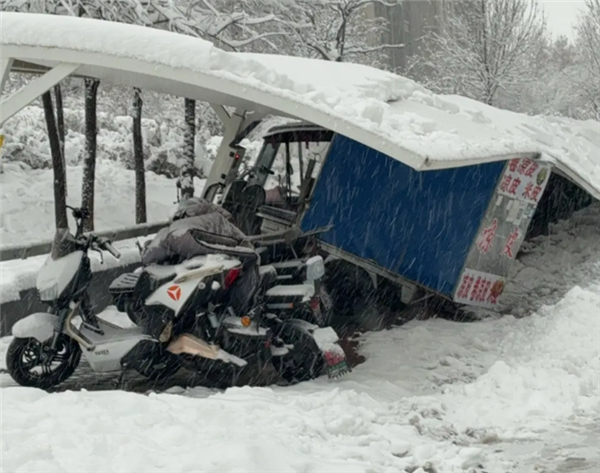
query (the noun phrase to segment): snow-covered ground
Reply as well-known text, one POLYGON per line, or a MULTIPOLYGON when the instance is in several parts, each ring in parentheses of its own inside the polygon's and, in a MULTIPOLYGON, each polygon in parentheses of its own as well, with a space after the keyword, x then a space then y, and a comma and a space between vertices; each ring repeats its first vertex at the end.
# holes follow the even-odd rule
POLYGON ((599 463, 592 436, 588 447, 577 438, 588 433, 585 428, 599 416, 598 372, 600 281, 585 288, 573 288, 559 304, 542 309, 538 315, 522 319, 507 317, 494 321, 462 325, 441 320, 414 322, 395 329, 366 336, 361 349, 368 360, 340 382, 331 383, 323 379, 289 388, 237 388, 218 393, 199 388, 147 395, 119 392, 69 392, 53 394, 13 386, 2 389, 2 467, 10 472, 106 472, 177 471, 228 472, 464 472, 524 472, 546 463, 546 471, 557 470, 570 456, 591 468, 599 463), (562 438, 577 446, 578 452, 558 452, 556 446, 544 455, 543 447, 562 438))
POLYGON ((577 285, 584 285, 589 281, 600 281, 600 267, 597 263, 600 259, 600 203, 597 203, 574 214, 570 219, 551 225, 551 232, 549 236, 541 236, 531 242, 525 242, 522 246, 519 257, 511 269, 507 287, 500 300, 500 312, 517 316, 524 316, 534 311, 543 304, 551 304, 560 301, 569 289, 577 285))
POLYGON ((337 383, 323 378, 291 387, 237 388, 221 392, 197 388, 144 395, 121 392, 70 391, 54 394, 18 387, 4 374, 2 378, 2 469, 8 472, 198 472, 410 473, 451 472, 523 473, 594 472, 600 467, 598 444, 600 412, 600 252, 598 248, 598 217, 598 205, 578 213, 571 221, 555 226, 553 236, 538 241, 522 259, 515 284, 508 286, 506 311, 529 316, 515 319, 511 314, 465 325, 438 319, 414 322, 389 330, 363 336, 360 351, 368 360, 337 383), (523 288, 528 274, 536 281, 523 288))
MULTIPOLYGON (((53 178, 52 171, 47 169, 42 170, 22 169, 18 163, 4 163, 4 173, 0 175, 1 200, 0 209, 0 242, 2 246, 32 243, 51 239, 54 233, 54 215, 53 178)), ((116 162, 103 160, 97 162, 95 192, 95 230, 105 230, 135 225, 135 177, 133 171, 126 170, 116 162)), ((169 211, 176 200, 176 181, 147 171, 146 180, 148 221, 155 222, 167 220, 169 211)), ((69 166, 67 170, 68 190, 67 203, 73 206, 80 206, 81 200, 82 166, 69 166)), ((205 181, 195 180, 197 192, 201 191, 205 181)), ((71 222, 73 230, 75 224, 71 222)))

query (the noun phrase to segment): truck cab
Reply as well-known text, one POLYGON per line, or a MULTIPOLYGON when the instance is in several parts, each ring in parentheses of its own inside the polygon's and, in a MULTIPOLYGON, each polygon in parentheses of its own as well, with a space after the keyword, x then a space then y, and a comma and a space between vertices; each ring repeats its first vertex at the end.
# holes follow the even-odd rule
POLYGON ((253 165, 240 172, 224 191, 222 206, 233 214, 239 227, 248 235, 273 232, 284 229, 298 221, 308 204, 321 168, 330 146, 334 133, 319 126, 302 123, 294 123, 271 128, 264 137, 264 143, 253 165))

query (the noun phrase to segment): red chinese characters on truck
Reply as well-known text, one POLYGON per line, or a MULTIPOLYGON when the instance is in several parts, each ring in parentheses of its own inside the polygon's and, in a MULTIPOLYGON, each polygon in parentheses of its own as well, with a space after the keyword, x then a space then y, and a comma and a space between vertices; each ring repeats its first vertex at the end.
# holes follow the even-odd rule
POLYGON ((482 233, 477 243, 477 246, 481 253, 485 254, 489 252, 493 243, 496 233, 498 226, 498 221, 495 217, 489 227, 483 229, 482 233))
POLYGON ((494 275, 488 274, 473 270, 466 269, 463 274, 460 284, 455 296, 455 301, 477 306, 488 307, 492 307, 497 306, 498 300, 504 289, 505 283, 504 278, 494 275))
POLYGON ((505 244, 502 254, 506 256, 511 259, 514 259, 514 246, 516 242, 520 235, 519 229, 515 227, 514 229, 508 237, 505 244))
POLYGON ((526 158, 522 159, 517 158, 510 161, 507 169, 501 180, 499 188, 499 193, 524 201, 538 203, 542 194, 549 175, 549 169, 531 159, 526 158))

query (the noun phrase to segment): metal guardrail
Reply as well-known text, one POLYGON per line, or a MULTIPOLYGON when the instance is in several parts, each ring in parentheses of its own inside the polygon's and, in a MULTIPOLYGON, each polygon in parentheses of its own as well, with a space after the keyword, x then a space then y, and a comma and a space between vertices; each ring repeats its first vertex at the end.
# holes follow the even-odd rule
MULTIPOLYGON (((163 228, 170 224, 167 220, 162 222, 142 224, 130 227, 124 227, 104 231, 92 232, 96 235, 109 238, 113 241, 119 241, 151 235, 156 233, 163 228)), ((42 255, 50 253, 52 245, 52 240, 33 244, 8 246, 0 248, 0 262, 19 259, 25 259, 30 257, 42 255)))

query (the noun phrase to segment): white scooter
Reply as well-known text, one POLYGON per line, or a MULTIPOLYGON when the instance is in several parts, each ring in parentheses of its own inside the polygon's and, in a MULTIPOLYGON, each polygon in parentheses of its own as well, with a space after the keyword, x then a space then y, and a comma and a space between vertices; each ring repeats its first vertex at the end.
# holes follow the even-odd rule
MULTIPOLYGON (((113 283, 113 289, 120 286, 120 303, 138 301, 135 310, 139 311, 139 326, 125 329, 101 319, 93 313, 87 292, 92 277, 88 250, 108 251, 116 258, 121 257, 109 241, 91 234, 84 235, 82 229, 87 213, 84 209, 71 209, 78 225, 75 237, 66 229, 57 230, 51 254, 38 275, 37 287, 41 300, 50 305, 50 312, 32 314, 16 323, 12 331, 14 338, 7 351, 7 368, 14 380, 22 385, 47 389, 64 381, 74 372, 83 354, 94 372, 109 372, 133 369, 152 379, 169 377, 182 366, 206 373, 228 373, 236 376, 251 364, 272 364, 286 381, 295 382, 317 377, 326 366, 331 377, 348 371, 343 350, 336 344, 337 336, 331 328, 323 329, 298 319, 284 320, 266 312, 265 300, 271 297, 290 297, 293 304, 309 304, 313 294, 307 286, 303 291, 297 288, 284 294, 271 286, 277 281, 273 270, 256 271, 256 253, 240 247, 224 255, 221 248, 213 248, 215 254, 197 257, 176 266, 145 267, 141 272, 123 275, 113 283), (236 313, 229 302, 235 294, 245 296, 248 311, 236 313), (82 319, 78 327, 74 321, 77 315, 82 319), (258 278, 241 277, 257 273, 258 278)), ((312 274, 319 275, 319 262, 315 260, 312 274)))

